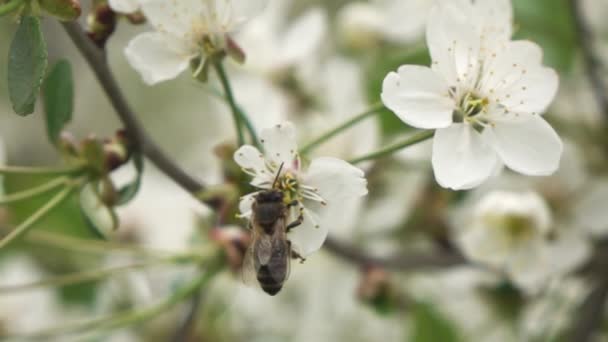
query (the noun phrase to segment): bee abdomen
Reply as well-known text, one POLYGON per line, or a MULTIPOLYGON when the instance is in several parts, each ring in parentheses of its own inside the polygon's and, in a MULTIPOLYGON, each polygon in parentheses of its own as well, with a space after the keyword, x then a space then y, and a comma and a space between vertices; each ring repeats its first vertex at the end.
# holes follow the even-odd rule
POLYGON ((258 270, 257 274, 257 278, 263 290, 267 293, 272 296, 276 295, 282 288, 283 284, 282 280, 280 281, 274 278, 271 273, 267 266, 263 266, 258 270))

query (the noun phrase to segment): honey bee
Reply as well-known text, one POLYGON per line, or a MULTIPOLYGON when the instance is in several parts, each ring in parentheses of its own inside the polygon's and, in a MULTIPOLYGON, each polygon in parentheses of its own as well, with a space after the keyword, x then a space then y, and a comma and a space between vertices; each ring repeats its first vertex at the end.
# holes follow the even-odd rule
POLYGON ((275 187, 282 168, 282 164, 271 189, 259 192, 255 197, 252 206, 252 214, 249 224, 252 236, 251 242, 244 259, 243 268, 243 275, 246 283, 251 284, 255 282, 253 277, 266 293, 272 296, 276 295, 282 288, 289 275, 291 258, 298 258, 303 261, 302 257, 292 250, 291 242, 287 238, 287 233, 292 229, 300 225, 304 219, 301 212, 296 220, 288 224, 289 209, 297 205, 297 200, 285 204, 283 192, 275 187))

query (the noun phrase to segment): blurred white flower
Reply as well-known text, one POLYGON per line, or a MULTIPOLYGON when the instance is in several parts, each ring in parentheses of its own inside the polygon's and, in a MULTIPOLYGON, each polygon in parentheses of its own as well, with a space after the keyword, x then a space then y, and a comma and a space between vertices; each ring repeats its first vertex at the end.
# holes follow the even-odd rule
MULTIPOLYGON (((260 189, 271 189, 282 164, 282 168, 276 185, 285 195, 285 203, 298 200, 298 206, 292 207, 289 217, 293 222, 302 211, 304 219, 303 223, 288 234, 295 248, 301 255, 305 256, 319 249, 325 240, 329 227, 323 222, 330 216, 344 214, 335 212, 334 208, 343 201, 362 196, 367 194, 366 182, 363 171, 338 158, 323 157, 314 159, 306 170, 302 168, 296 143, 295 130, 292 124, 288 122, 261 131, 260 138, 265 150, 265 155, 256 148, 249 145, 243 146, 233 154, 235 160, 245 172, 253 177, 251 184, 260 189)), ((239 206, 243 217, 249 217, 251 213, 251 206, 258 191, 243 197, 239 206)))
POLYGON ((381 39, 396 43, 411 43, 422 37, 429 12, 435 1, 429 0, 374 0, 367 2, 350 2, 340 10, 337 21, 342 34, 348 43, 354 46, 367 47, 370 43, 381 39), (407 15, 407 20, 404 20, 404 15, 407 15))
MULTIPOLYGON (((315 77, 315 82, 308 85, 308 87, 315 90, 314 94, 318 100, 319 105, 313 108, 302 115, 295 114, 293 119, 299 126, 304 126, 302 137, 302 141, 317 138, 320 132, 324 132, 347 121, 369 109, 370 105, 365 95, 364 89, 363 72, 361 66, 346 57, 338 56, 333 56, 320 66, 321 75, 315 77)), ((376 119, 369 118, 334 137, 321 145, 310 154, 314 156, 319 154, 332 155, 344 159, 348 159, 369 153, 376 150, 379 146, 380 138, 380 128, 376 119)))
POLYGON ((515 285, 529 292, 534 292, 546 284, 549 279, 571 271, 587 259, 590 252, 589 246, 583 236, 577 230, 557 228, 547 204, 538 194, 531 192, 492 191, 478 201, 473 211, 468 213, 469 217, 457 223, 457 240, 465 255, 472 260, 504 272, 515 285))
POLYGON ((136 12, 140 7, 140 2, 144 1, 146 0, 109 0, 108 3, 111 8, 116 12, 121 13, 128 14, 136 12))
POLYGON ((526 41, 509 41, 511 34, 511 8, 508 0, 497 0, 472 3, 468 0, 460 0, 455 2, 445 2, 433 8, 427 28, 427 42, 433 61, 431 68, 413 65, 406 65, 387 75, 383 84, 382 98, 384 103, 406 123, 417 128, 436 129, 433 145, 432 163, 436 179, 441 186, 458 190, 472 188, 479 185, 494 173, 501 161, 514 171, 529 175, 549 175, 558 168, 562 147, 561 140, 551 126, 540 116, 555 97, 558 86, 558 76, 554 70, 542 66, 542 51, 536 44, 526 41))
POLYGON ((520 324, 522 329, 522 340, 527 341, 550 340, 554 340, 569 328, 582 301, 588 293, 590 288, 586 282, 576 278, 567 278, 552 281, 546 290, 539 297, 535 298, 526 306, 525 310, 521 316, 520 324))
MULTIPOLYGON (((0 332, 5 332, 11 334, 20 334, 45 329, 57 324, 63 315, 60 304, 51 288, 38 288, 16 293, 4 294, 0 297, 0 332)), ((0 265, 0 286, 14 286, 42 280, 46 276, 29 256, 22 255, 15 255, 4 259, 0 265)))
POLYGON ((247 66, 257 71, 270 75, 285 71, 290 68, 296 68, 301 64, 317 57, 316 55, 320 48, 328 30, 328 22, 327 15, 323 9, 319 7, 311 8, 295 19, 288 21, 290 6, 295 2, 291 0, 275 0, 270 2, 263 13, 244 27, 238 37, 239 44, 248 54, 247 66))
POLYGON ((416 274, 404 284, 407 290, 417 301, 433 304, 440 314, 457 326, 465 341, 503 342, 516 340, 515 336, 507 321, 500 315, 500 311, 493 307, 488 299, 488 292, 500 286, 501 280, 492 273, 479 268, 468 266, 461 266, 440 271, 416 274))
POLYGON ((190 66, 192 60, 199 58, 201 67, 209 54, 228 48, 233 44, 230 37, 265 6, 266 0, 185 0, 179 1, 147 0, 140 3, 142 12, 157 31, 143 33, 133 39, 125 49, 125 53, 130 63, 142 76, 145 82, 150 85, 175 78, 190 66))
MULTIPOLYGON (((189 250, 197 236, 198 218, 205 214, 200 203, 166 178, 148 169, 143 179, 140 194, 128 205, 119 209, 122 225, 109 237, 113 240, 136 245, 165 253, 182 253, 189 250)), ((196 267, 192 265, 158 264, 149 270, 137 270, 123 276, 116 276, 106 281, 98 292, 97 310, 101 312, 109 312, 117 306, 117 301, 125 302, 136 306, 146 306, 161 300, 170 295, 174 289, 175 284, 178 280, 187 279, 192 275, 196 267)), ((141 262, 141 259, 129 254, 109 254, 104 261, 105 267, 118 267, 141 262)), ((117 175, 118 181, 125 174, 117 175)))
POLYGON ((605 209, 608 202, 608 182, 602 178, 590 182, 590 187, 584 188, 585 192, 581 195, 581 199, 575 204, 575 221, 580 227, 584 229, 592 236, 596 238, 604 238, 608 236, 608 210, 605 209))
MULTIPOLYGON (((231 278, 219 276, 215 281, 209 297, 210 304, 227 311, 221 316, 222 322, 226 322, 230 333, 237 334, 248 341, 397 341, 404 340, 406 328, 400 315, 379 315, 359 301, 356 294, 360 273, 355 267, 345 267, 343 263, 328 255, 322 254, 292 270, 290 281, 277 297, 264 296, 231 278), (274 312, 266 319, 260 319, 260 312, 274 312)), ((229 335, 224 340, 232 341, 243 340, 229 335)))
POLYGON ((543 265, 547 247, 546 235, 550 232, 552 223, 549 209, 542 198, 535 193, 518 193, 495 191, 485 196, 477 205, 472 215, 470 226, 463 229, 458 240, 466 256, 475 261, 503 270, 519 285, 525 285, 541 275, 539 264, 543 265))

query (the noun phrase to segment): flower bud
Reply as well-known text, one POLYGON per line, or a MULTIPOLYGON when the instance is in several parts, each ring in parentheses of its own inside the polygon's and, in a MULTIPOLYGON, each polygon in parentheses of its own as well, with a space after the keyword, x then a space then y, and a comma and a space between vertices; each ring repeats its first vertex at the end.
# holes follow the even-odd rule
POLYGON ((103 147, 105 159, 106 170, 112 171, 125 164, 129 159, 131 155, 130 141, 128 139, 124 131, 118 131, 115 137, 104 142, 103 147))
POLYGON ((116 27, 117 17, 116 13, 112 10, 108 4, 101 3, 95 6, 94 8, 87 18, 87 33, 90 38, 98 47, 103 48, 109 38, 115 30, 116 27))
POLYGON ((379 267, 372 266, 364 268, 361 281, 357 290, 357 295, 360 300, 374 308, 377 312, 386 314, 394 311, 399 302, 390 281, 389 274, 383 269, 379 267))
POLYGON ((77 146, 77 142, 74 136, 70 133, 65 131, 61 133, 58 143, 58 149, 60 153, 64 157, 69 160, 78 159, 80 158, 79 151, 77 146))
POLYGON ((235 273, 239 271, 242 266, 247 248, 250 242, 250 238, 249 234, 239 227, 233 226, 228 227, 215 228, 210 231, 210 238, 221 246, 224 250, 230 269, 235 273))
POLYGON ((93 136, 89 136, 81 142, 81 154, 87 165, 90 173, 91 178, 96 179, 103 177, 106 173, 106 164, 104 151, 102 143, 97 139, 93 136))
POLYGON ((226 36, 226 52, 228 56, 229 56, 235 61, 240 64, 244 64, 246 59, 246 57, 245 53, 241 47, 229 36, 226 36))
POLYGON ((77 19, 81 14, 82 9, 79 0, 38 0, 40 7, 45 11, 51 15, 63 21, 71 21, 77 19))

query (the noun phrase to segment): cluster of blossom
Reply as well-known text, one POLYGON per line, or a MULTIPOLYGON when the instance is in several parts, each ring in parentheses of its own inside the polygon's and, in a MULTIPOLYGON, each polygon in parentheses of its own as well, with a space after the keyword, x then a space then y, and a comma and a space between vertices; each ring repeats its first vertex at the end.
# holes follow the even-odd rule
MULTIPOLYGON (((588 228, 598 227, 592 200, 586 200, 568 225, 578 229, 563 227, 563 219, 556 219, 549 204, 551 196, 529 181, 524 188, 501 181, 512 176, 501 176, 504 166, 523 175, 549 176, 559 168, 563 148, 561 139, 542 116, 554 99, 558 88, 558 75, 553 69, 543 66, 541 48, 533 42, 512 40, 513 12, 510 0, 475 1, 403 1, 386 1, 350 4, 340 12, 339 21, 343 37, 348 42, 380 39, 399 44, 411 43, 425 30, 432 66, 404 65, 384 78, 381 96, 383 103, 407 125, 424 130, 435 130, 431 154, 435 179, 442 187, 464 191, 485 184, 451 215, 454 228, 451 232, 462 251, 472 262, 478 262, 504 274, 520 288, 533 293, 546 285, 551 278, 568 273, 586 261, 591 252, 590 241, 578 226, 586 219, 588 228), (418 20, 402 26, 399 13, 416 10, 418 20)), ((355 62, 332 51, 327 52, 328 17, 322 8, 311 8, 289 24, 285 23, 290 1, 274 1, 258 16, 267 1, 188 1, 172 4, 154 0, 145 0, 125 6, 112 4, 117 11, 142 11, 156 31, 139 35, 128 44, 125 53, 130 63, 149 85, 174 78, 188 68, 194 59, 199 63, 210 56, 205 44, 207 38, 219 47, 237 43, 248 55, 244 70, 235 70, 237 97, 256 127, 272 127, 261 130, 260 137, 264 152, 246 144, 235 152, 234 159, 252 179, 251 185, 259 189, 271 189, 276 178, 294 178, 301 205, 289 214, 293 219, 303 211, 303 225, 288 235, 298 252, 307 255, 321 248, 331 226, 337 236, 347 239, 354 229, 379 230, 408 216, 407 204, 419 192, 424 181, 421 173, 396 169, 390 176, 403 178, 391 181, 396 188, 409 183, 414 190, 391 194, 376 208, 377 198, 365 200, 359 198, 367 193, 364 172, 339 158, 347 159, 378 148, 377 128, 374 122, 364 125, 323 146, 323 154, 336 156, 302 161, 296 142, 312 138, 305 132, 317 132, 340 122, 365 109, 367 102, 360 87, 362 75, 355 62), (356 228, 358 219, 367 222, 368 228, 356 228), (361 215, 344 215, 345 210, 366 212, 361 215), (294 125, 292 120, 301 133, 297 140, 294 125), (397 205, 386 204, 397 199, 397 205)), ((250 217, 256 191, 243 197, 239 206, 242 217, 250 217)), ((396 158, 411 162, 411 157, 402 152, 396 158)), ((374 170, 374 165, 364 165, 364 171, 374 170)))
MULTIPOLYGON (((302 224, 287 234, 296 252, 305 257, 320 249, 329 234, 351 243, 364 242, 365 251, 381 257, 408 249, 428 251, 434 232, 412 233, 405 239, 394 238, 403 228, 432 223, 441 226, 450 246, 463 254, 467 264, 443 271, 397 276, 396 287, 422 303, 434 303, 443 316, 457 323, 470 340, 531 340, 562 331, 591 286, 574 273, 592 258, 594 241, 608 237, 608 214, 602 204, 608 203, 608 185, 588 168, 577 145, 562 140, 543 116, 558 94, 558 72, 544 65, 542 49, 534 42, 512 39, 514 18, 511 0, 374 0, 349 3, 337 13, 338 40, 353 49, 369 49, 385 43, 408 46, 425 37, 432 65, 404 65, 385 76, 378 99, 408 127, 432 132, 432 146, 422 143, 377 162, 351 163, 346 161, 379 150, 383 138, 378 120, 361 122, 306 153, 299 147, 369 108, 361 63, 332 44, 329 15, 324 7, 309 7, 288 21, 295 0, 109 0, 110 7, 121 13, 141 12, 154 30, 136 35, 123 50, 127 60, 148 86, 172 80, 190 69, 198 79, 218 53, 239 57, 243 51, 246 63, 229 69, 236 99, 258 133, 259 146, 239 145, 231 156, 256 190, 241 194, 238 217, 249 219, 258 193, 289 182, 289 196, 299 201, 289 212, 289 223, 302 215, 302 224), (527 300, 515 326, 492 310, 486 298, 505 286, 527 300), (463 199, 450 202, 453 191, 469 190, 463 199), (548 310, 556 313, 551 320, 543 317, 548 310), (404 23, 403 12, 413 19, 404 23)), ((236 284, 233 278, 219 278, 209 306, 223 307, 233 335, 284 335, 275 326, 292 327, 292 340, 321 336, 327 340, 370 339, 383 336, 388 340, 403 339, 404 329, 398 320, 383 319, 358 305, 353 295, 360 274, 319 254, 298 268, 285 292, 308 303, 304 311, 294 303, 253 294, 236 284), (261 310, 277 313, 274 321, 259 322, 261 310), (349 326, 352 330, 321 327, 326 320, 340 321, 333 328, 349 326)), ((120 214, 127 226, 118 231, 145 246, 178 251, 190 247, 198 223, 193 213, 199 205, 152 173, 144 178, 142 194, 120 214)), ((117 292, 132 301, 150 302, 171 292, 171 285, 178 279, 188 278, 195 269, 171 270, 140 272, 105 283, 98 295, 99 311, 113 311, 117 292)), ((186 161, 201 168, 205 180, 212 184, 224 180, 224 163, 208 150, 232 137, 233 124, 224 100, 207 104, 209 132, 196 143, 207 149, 186 161)), ((56 303, 41 297, 40 315, 57 316, 56 303)), ((105 261, 109 265, 129 264, 129 260, 113 257, 105 261)), ((134 336, 112 335, 107 340, 137 340, 134 336)), ((28 323, 16 320, 15 330, 28 323)))

